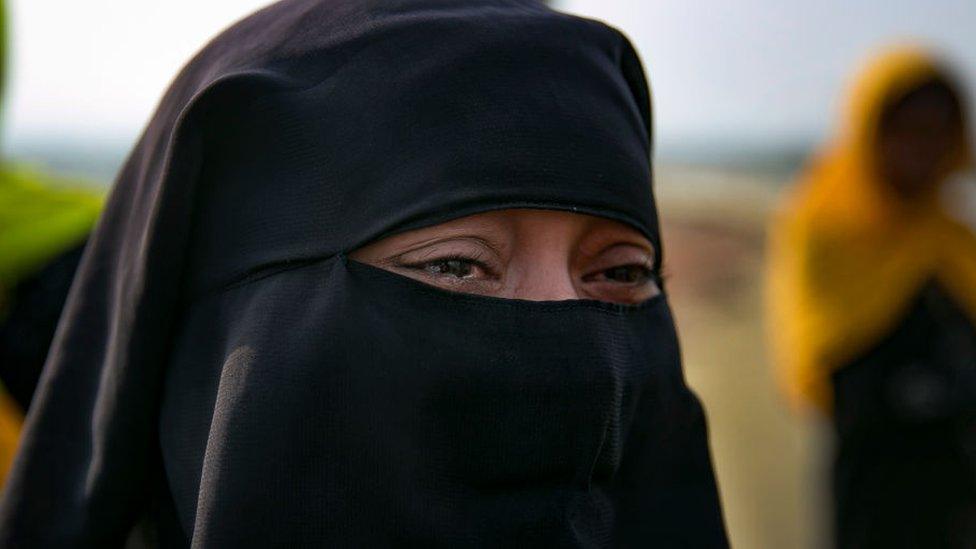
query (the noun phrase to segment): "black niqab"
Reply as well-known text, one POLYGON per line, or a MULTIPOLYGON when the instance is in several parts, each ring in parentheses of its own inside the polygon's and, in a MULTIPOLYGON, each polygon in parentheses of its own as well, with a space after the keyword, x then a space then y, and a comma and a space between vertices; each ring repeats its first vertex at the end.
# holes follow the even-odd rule
POLYGON ((348 259, 345 253, 391 233, 495 208, 549 208, 590 213, 620 220, 645 233, 660 250, 650 175, 650 100, 639 59, 622 34, 600 23, 560 14, 535 1, 420 1, 285 0, 242 20, 207 46, 178 76, 121 172, 85 254, 57 334, 0 512, 0 546, 113 546, 132 539, 133 526, 157 544, 214 547, 286 545, 339 546, 594 546, 713 547, 726 545, 701 408, 685 384, 666 296, 633 307, 590 301, 532 302, 449 293, 348 259))

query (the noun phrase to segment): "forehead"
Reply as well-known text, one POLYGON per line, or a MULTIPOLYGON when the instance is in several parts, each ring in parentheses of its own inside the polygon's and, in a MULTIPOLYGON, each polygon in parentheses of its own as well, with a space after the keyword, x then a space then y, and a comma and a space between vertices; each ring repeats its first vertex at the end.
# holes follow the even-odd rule
POLYGON ((921 84, 915 87, 889 103, 884 112, 883 117, 884 122, 925 122, 942 124, 960 122, 961 108, 959 97, 947 83, 939 79, 934 79, 921 84))

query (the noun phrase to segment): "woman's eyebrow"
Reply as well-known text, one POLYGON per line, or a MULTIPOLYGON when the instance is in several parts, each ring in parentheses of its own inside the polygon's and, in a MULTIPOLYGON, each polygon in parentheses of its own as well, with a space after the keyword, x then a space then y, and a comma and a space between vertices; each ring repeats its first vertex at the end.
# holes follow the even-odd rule
POLYGON ((497 247, 488 240, 477 236, 466 235, 468 236, 459 236, 437 237, 416 243, 412 244, 407 250, 397 253, 396 256, 401 256, 431 248, 430 253, 434 253, 436 246, 449 244, 457 242, 472 242, 478 245, 488 248, 495 253, 498 253, 497 247))
POLYGON ((593 242, 587 242, 585 238, 578 246, 578 250, 582 253, 589 256, 596 256, 605 253, 614 248, 621 246, 636 248, 650 255, 651 259, 655 258, 657 254, 654 245, 642 237, 637 235, 628 235, 614 234, 599 238, 595 238, 593 242))
POLYGON ((465 223, 454 226, 447 224, 418 230, 417 239, 412 239, 403 247, 408 248, 404 253, 435 244, 444 243, 454 240, 464 240, 473 241, 485 246, 496 253, 501 254, 508 251, 509 245, 506 229, 498 223, 489 221, 466 221, 465 223))

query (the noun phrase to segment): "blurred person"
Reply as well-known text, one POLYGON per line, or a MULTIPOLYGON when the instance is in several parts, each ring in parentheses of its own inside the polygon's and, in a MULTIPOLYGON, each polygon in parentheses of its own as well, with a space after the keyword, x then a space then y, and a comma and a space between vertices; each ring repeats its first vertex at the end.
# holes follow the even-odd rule
POLYGON ((128 541, 167 546, 535 546, 726 547, 727 541, 709 454, 703 409, 684 381, 676 336, 660 274, 662 251, 651 181, 650 94, 638 56, 624 35, 601 23, 554 12, 539 2, 503 0, 433 1, 286 0, 244 19, 207 45, 176 78, 124 167, 85 252, 0 509, 0 547, 116 546, 128 541))
MULTIPOLYGON (((16 449, 24 413, 28 408, 86 238, 100 210, 101 199, 97 194, 82 188, 77 182, 63 180, 3 159, 0 163, 0 485, 6 476, 16 449)), ((6 63, 6 12, 4 2, 0 0, 0 88, 3 87, 6 63)))
POLYGON ((832 417, 837 437, 834 477, 835 533, 837 547, 976 547, 976 239, 969 228, 952 219, 940 201, 940 188, 950 176, 971 166, 965 111, 957 81, 943 65, 921 49, 906 47, 891 50, 873 61, 857 79, 839 136, 813 163, 772 225, 769 282, 770 332, 787 391, 797 403, 813 405, 832 417))

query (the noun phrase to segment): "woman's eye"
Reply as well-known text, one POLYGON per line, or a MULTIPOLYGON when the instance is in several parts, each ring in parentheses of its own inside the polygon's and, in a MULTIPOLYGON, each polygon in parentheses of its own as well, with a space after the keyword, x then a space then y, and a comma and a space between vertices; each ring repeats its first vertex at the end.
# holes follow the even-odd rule
POLYGON ((603 278, 607 280, 623 284, 635 285, 644 283, 651 279, 654 274, 645 266, 633 264, 635 265, 626 265, 616 266, 606 270, 601 273, 603 278))
POLYGON ((474 275, 477 265, 475 262, 460 258, 447 258, 427 262, 422 265, 422 269, 429 274, 436 276, 445 276, 457 278, 468 278, 474 275))

